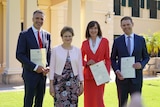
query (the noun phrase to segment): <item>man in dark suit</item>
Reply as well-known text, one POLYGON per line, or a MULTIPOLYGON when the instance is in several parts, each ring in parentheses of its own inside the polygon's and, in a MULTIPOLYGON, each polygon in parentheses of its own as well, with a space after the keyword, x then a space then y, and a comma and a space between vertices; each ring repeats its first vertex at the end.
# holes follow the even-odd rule
MULTIPOLYGON (((116 75, 116 81, 119 104, 119 107, 124 107, 128 99, 128 94, 132 95, 132 94, 136 92, 140 92, 141 94, 142 88, 143 79, 143 75, 142 71, 144 67, 148 62, 149 60, 149 56, 147 52, 146 45, 144 38, 133 33, 132 31, 133 23, 131 17, 126 17, 128 16, 121 18, 121 27, 124 33, 124 34, 119 37, 115 39, 112 48, 111 57, 111 61, 112 67, 116 75), (135 70, 135 78, 125 78, 122 76, 121 69, 121 58, 124 57, 132 57, 130 56, 135 57, 135 64, 134 62, 133 67, 135 70), (128 45, 128 41, 130 41, 130 45, 129 52, 127 48, 128 45), (129 36, 129 40, 128 38, 129 36)), ((128 72, 130 72, 129 70, 128 72)))
POLYGON ((24 81, 24 89, 25 93, 24 98, 24 107, 32 107, 34 100, 34 107, 42 107, 43 99, 45 93, 46 81, 46 75, 49 71, 49 67, 50 53, 50 42, 51 42, 50 38, 50 34, 45 31, 41 28, 43 24, 44 20, 44 13, 40 10, 36 10, 33 14, 33 19, 32 17, 33 24, 34 25, 25 31, 22 31, 19 35, 17 46, 16 55, 17 60, 19 60, 22 64, 23 70, 22 77, 24 81), (46 51, 46 58, 47 62, 46 66, 42 66, 37 64, 32 61, 31 60, 31 56, 30 51, 34 49, 45 49, 46 51))

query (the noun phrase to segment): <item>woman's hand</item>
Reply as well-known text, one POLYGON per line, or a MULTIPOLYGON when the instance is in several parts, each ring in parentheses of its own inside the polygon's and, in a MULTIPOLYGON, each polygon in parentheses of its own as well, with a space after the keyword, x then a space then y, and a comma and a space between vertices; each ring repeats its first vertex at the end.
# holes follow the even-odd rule
POLYGON ((95 61, 91 59, 87 62, 88 67, 89 66, 95 64, 95 61))
POLYGON ((48 73, 50 69, 51 68, 48 67, 44 68, 43 74, 45 77, 47 73, 48 73))
POLYGON ((54 91, 54 87, 52 83, 53 82, 50 83, 49 92, 52 97, 54 97, 55 93, 54 91))
POLYGON ((84 90, 83 85, 83 83, 80 83, 79 91, 78 96, 82 95, 84 90))

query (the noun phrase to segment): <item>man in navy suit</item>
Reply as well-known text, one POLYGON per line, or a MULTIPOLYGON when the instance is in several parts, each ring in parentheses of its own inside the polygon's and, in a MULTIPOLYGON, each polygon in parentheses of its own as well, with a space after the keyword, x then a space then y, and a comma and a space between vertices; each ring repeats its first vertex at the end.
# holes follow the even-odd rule
POLYGON ((49 67, 50 53, 50 42, 51 42, 50 38, 50 34, 45 31, 41 28, 43 24, 44 20, 44 13, 40 10, 36 10, 33 14, 33 19, 32 17, 33 24, 30 28, 25 31, 22 31, 19 35, 17 46, 16 55, 17 60, 19 60, 22 64, 23 70, 22 77, 24 81, 24 89, 25 93, 24 98, 24 107, 32 107, 32 106, 34 102, 34 107, 42 107, 43 99, 45 93, 46 81, 46 75, 49 71, 49 67), (30 53, 31 49, 40 49, 43 48, 46 50, 46 57, 47 63, 45 67, 42 66, 34 63, 30 58, 31 58, 30 53), (42 40, 41 41, 41 43, 40 43, 38 39, 42 40), (39 39, 38 36, 38 30, 39 32, 39 39))
MULTIPOLYGON (((124 34, 119 37, 115 39, 112 48, 111 57, 111 61, 112 67, 116 75, 116 81, 119 104, 119 107, 122 107, 126 105, 128 98, 128 94, 132 95, 132 94, 136 92, 140 92, 140 94, 142 90, 143 78, 143 72, 142 74, 143 69, 148 62, 149 60, 149 56, 147 52, 146 45, 144 38, 135 34, 132 32, 133 22, 131 18, 126 16, 121 19, 121 27, 124 33, 124 34), (130 57, 133 56, 135 57, 135 63, 133 64, 133 68, 134 68, 136 73, 134 74, 136 75, 135 78, 125 78, 122 76, 121 69, 121 58, 124 57, 130 57), (129 53, 127 47, 128 37, 129 37, 130 39, 130 51, 129 53)), ((130 72, 129 70, 128 72, 130 72)))

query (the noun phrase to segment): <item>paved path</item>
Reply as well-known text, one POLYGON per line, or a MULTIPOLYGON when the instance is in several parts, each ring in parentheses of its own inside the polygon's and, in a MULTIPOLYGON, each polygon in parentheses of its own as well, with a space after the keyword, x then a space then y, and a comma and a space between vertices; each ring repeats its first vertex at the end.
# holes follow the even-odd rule
MULTIPOLYGON (((24 89, 24 85, 22 84, 6 84, 0 83, 0 92, 11 91, 19 91, 24 89)), ((158 76, 144 76, 144 80, 153 79, 160 79, 160 74, 156 75, 158 76)), ((111 82, 114 82, 115 78, 115 75, 113 71, 112 70, 110 75, 111 79, 111 82)), ((48 88, 49 81, 47 78, 47 86, 48 88)))

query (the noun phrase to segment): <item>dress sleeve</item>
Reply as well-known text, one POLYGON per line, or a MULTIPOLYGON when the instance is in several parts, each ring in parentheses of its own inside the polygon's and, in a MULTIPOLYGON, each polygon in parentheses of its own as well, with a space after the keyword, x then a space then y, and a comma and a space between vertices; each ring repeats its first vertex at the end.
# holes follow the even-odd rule
POLYGON ((86 56, 85 43, 83 42, 81 47, 82 59, 82 63, 84 67, 88 64, 87 63, 85 56, 86 56))
POLYGON ((110 57, 109 53, 110 55, 109 47, 109 43, 107 39, 106 38, 107 42, 106 40, 106 44, 105 48, 106 46, 105 55, 105 64, 107 68, 109 75, 110 73, 110 68, 111 64, 110 57))
POLYGON ((55 67, 56 63, 55 65, 56 61, 56 49, 54 47, 51 51, 50 65, 50 70, 49 74, 50 80, 53 80, 54 78, 55 67))

